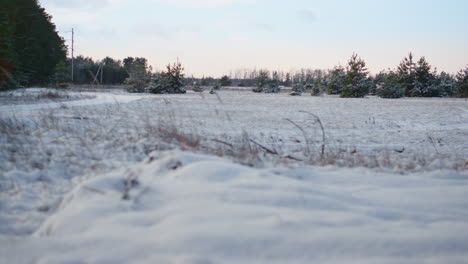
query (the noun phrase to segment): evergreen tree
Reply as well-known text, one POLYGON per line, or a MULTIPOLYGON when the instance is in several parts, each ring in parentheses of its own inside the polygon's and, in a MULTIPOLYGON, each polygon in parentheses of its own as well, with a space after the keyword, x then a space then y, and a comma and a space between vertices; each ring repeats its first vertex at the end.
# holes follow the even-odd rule
POLYGON ((341 97, 364 97, 369 91, 370 83, 368 77, 367 78, 368 73, 365 62, 360 58, 359 58, 357 54, 353 54, 348 63, 346 70, 346 75, 344 79, 343 88, 341 92, 341 97))
POLYGON ((122 84, 129 76, 127 72, 123 66, 121 61, 119 60, 115 60, 109 57, 107 57, 102 60, 103 68, 103 84, 122 84))
POLYGON ((401 80, 401 76, 397 73, 391 71, 387 73, 382 72, 377 75, 375 79, 376 91, 376 95, 383 98, 402 98, 405 94, 405 89, 402 84, 401 80))
POLYGON ((328 94, 339 94, 343 88, 344 84, 344 80, 346 76, 345 70, 342 66, 338 66, 329 72, 329 77, 327 81, 326 89, 328 94))
POLYGON ((413 90, 414 86, 415 78, 415 71, 416 65, 413 61, 413 57, 412 53, 409 53, 408 57, 405 57, 400 63, 397 69, 397 71, 400 76, 400 81, 401 85, 405 88, 405 94, 410 97, 410 91, 413 90))
POLYGON ((315 78, 313 79, 312 90, 311 95, 316 96, 320 94, 323 89, 323 85, 324 81, 323 72, 319 70, 315 72, 315 78))
POLYGON ((286 73, 285 82, 284 80, 283 85, 287 87, 291 86, 291 84, 292 82, 290 73, 286 73))
POLYGON ((264 92, 269 93, 279 93, 280 91, 280 86, 279 88, 280 83, 280 79, 279 75, 277 71, 275 71, 272 73, 272 77, 270 81, 269 79, 268 85, 264 92))
POLYGON ((229 86, 231 85, 231 81, 229 77, 227 75, 223 75, 219 82, 220 87, 221 86, 229 86))
POLYGON ((434 75, 431 71, 431 65, 426 61, 425 57, 421 57, 418 61, 414 70, 414 79, 413 86, 411 90, 409 90, 409 95, 415 97, 428 97, 439 96, 439 92, 437 87, 434 83, 434 75))
POLYGON ((460 97, 468 97, 468 65, 463 69, 458 72, 456 77, 457 95, 460 97))
POLYGON ((64 61, 61 61, 56 65, 54 74, 52 79, 55 84, 56 88, 63 88, 68 86, 66 83, 68 82, 70 77, 69 74, 69 73, 64 61))
POLYGON ((23 85, 40 84, 44 84, 48 82, 54 73, 55 67, 60 61, 65 61, 66 57, 66 48, 63 40, 58 34, 56 30, 55 25, 51 22, 51 18, 39 4, 37 0, 1 0, 0 5, 0 67, 2 73, 0 81, 4 84, 5 77, 10 76, 18 83, 23 85))
POLYGON ((13 74, 15 58, 12 39, 14 32, 16 24, 12 17, 14 13, 13 11, 14 5, 14 0, 6 0, 0 3, 0 90, 8 89, 13 88, 16 84, 13 74))
POLYGON ((269 74, 268 70, 260 70, 256 79, 256 86, 257 87, 253 88, 253 92, 264 92, 264 91, 267 86, 269 82, 269 74))
POLYGON ((124 83, 131 85, 127 89, 127 91, 132 92, 144 92, 150 81, 150 72, 148 71, 147 60, 144 58, 135 58, 129 57, 124 60, 124 67, 127 71, 129 76, 124 83))
POLYGON ((186 93, 186 89, 184 87, 184 77, 182 64, 179 62, 172 64, 167 65, 167 70, 160 73, 153 81, 149 88, 149 92, 159 94, 167 94, 182 93, 186 93))
POLYGON ((456 94, 456 81, 450 74, 443 72, 442 72, 437 76, 435 76, 435 77, 432 84, 431 85, 431 89, 436 90, 438 95, 436 96, 452 96, 456 94))

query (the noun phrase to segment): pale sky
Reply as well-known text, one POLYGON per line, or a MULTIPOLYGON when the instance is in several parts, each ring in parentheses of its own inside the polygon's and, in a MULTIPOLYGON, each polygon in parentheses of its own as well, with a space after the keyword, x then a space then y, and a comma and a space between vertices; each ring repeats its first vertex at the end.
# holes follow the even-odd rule
POLYGON ((344 65, 354 51, 367 62, 368 68, 374 73, 386 68, 394 68, 411 51, 416 57, 425 56, 432 65, 442 71, 454 73, 468 64, 468 0, 290 0, 286 1, 274 0, 38 0, 53 18, 59 32, 70 44, 72 26, 75 30, 75 53, 99 59, 109 56, 115 59, 122 59, 128 56, 146 57, 154 69, 160 69, 179 58, 188 74, 218 77, 238 68, 264 68, 286 70, 305 68, 327 69, 339 64, 344 65))

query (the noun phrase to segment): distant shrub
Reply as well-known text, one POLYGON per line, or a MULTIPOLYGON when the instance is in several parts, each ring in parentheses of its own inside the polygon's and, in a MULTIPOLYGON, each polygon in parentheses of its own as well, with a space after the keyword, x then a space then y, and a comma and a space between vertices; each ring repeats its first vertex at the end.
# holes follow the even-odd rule
POLYGON ((194 81, 192 90, 196 92, 203 92, 203 87, 201 86, 199 82, 195 82, 194 81))
POLYGON ((219 84, 221 86, 230 86, 232 83, 230 78, 226 75, 225 75, 220 79, 219 84))
POLYGON ((316 84, 315 83, 312 87, 311 95, 314 96, 316 96, 320 94, 320 86, 316 84))
POLYGON ((267 86, 264 90, 265 93, 279 93, 280 91, 279 82, 275 80, 270 80, 270 81, 267 86))
POLYGON ((147 81, 145 80, 137 80, 128 78, 124 83, 128 85, 126 88, 127 91, 131 93, 142 93, 146 91, 147 83, 147 81))
POLYGON ((292 86, 292 91, 296 93, 300 93, 304 92, 305 88, 304 90, 304 85, 301 83, 294 83, 292 86))

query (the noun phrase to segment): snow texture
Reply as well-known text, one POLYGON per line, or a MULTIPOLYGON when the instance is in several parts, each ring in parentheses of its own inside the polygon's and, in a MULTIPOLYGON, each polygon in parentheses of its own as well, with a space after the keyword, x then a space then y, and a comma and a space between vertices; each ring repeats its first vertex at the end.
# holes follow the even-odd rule
POLYGON ((94 92, 80 94, 94 98, 67 102, 0 105, 0 263, 344 263, 466 263, 468 248, 468 170, 468 104, 466 99, 436 98, 406 98, 391 100, 376 98, 344 99, 331 96, 310 96, 292 97, 287 94, 255 94, 248 91, 219 90, 215 95, 190 92, 184 95, 152 95, 94 92), (253 144, 249 145, 257 155, 254 163, 238 158, 228 151, 244 143, 245 137, 278 152, 274 156, 253 144), (318 153, 324 143, 326 167, 310 166, 309 158, 318 153), (309 113, 317 115, 324 126, 325 142, 317 122, 309 113), (206 155, 214 151, 219 155, 226 155, 237 161, 206 155), (188 144, 191 137, 198 139, 196 146, 188 144), (303 161, 285 160, 286 155, 303 161))
POLYGON ((286 263, 464 263, 468 257, 468 203, 467 199, 468 178, 460 173, 443 171, 406 175, 379 173, 364 168, 346 169, 307 167, 292 169, 258 169, 242 166, 220 158, 176 151, 163 154, 153 153, 147 160, 130 168, 118 170, 83 182, 65 197, 57 213, 48 219, 32 237, 3 242, 1 256, 9 263, 286 263), (126 199, 122 199, 128 178, 134 180, 126 199))

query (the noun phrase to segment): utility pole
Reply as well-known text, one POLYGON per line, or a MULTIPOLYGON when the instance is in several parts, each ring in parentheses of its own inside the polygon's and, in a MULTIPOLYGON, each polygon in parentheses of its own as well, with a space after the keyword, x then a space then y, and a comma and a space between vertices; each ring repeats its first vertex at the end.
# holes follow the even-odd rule
POLYGON ((71 80, 73 84, 74 78, 74 30, 72 27, 72 44, 71 53, 72 57, 71 66, 71 80))

